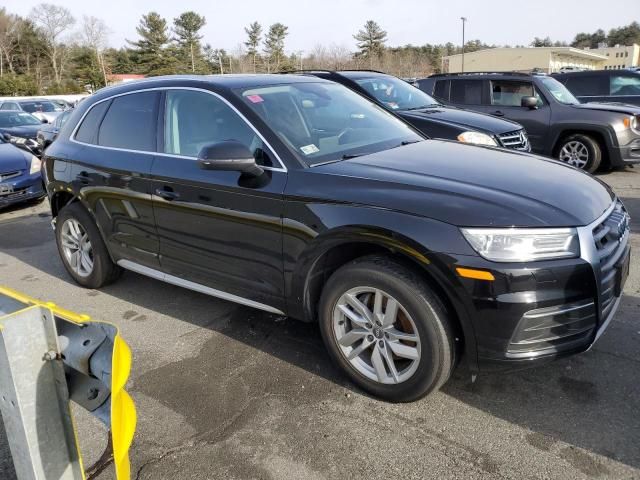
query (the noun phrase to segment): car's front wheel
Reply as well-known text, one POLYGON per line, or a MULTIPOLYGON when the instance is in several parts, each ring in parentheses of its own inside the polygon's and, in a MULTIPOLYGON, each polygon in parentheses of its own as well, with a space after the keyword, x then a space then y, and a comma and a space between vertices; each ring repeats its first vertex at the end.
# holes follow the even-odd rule
POLYGON ((584 134, 574 134, 568 136, 562 140, 558 147, 557 152, 558 159, 575 167, 581 169, 590 173, 594 173, 599 167, 602 159, 602 152, 599 143, 593 138, 584 134))
POLYGON ((98 229, 92 218, 85 208, 80 203, 76 202, 63 207, 56 219, 56 240, 60 256, 66 269, 76 282, 86 288, 96 289, 114 281, 121 274, 121 269, 113 263, 98 229))
POLYGON ((332 358, 354 382, 370 393, 389 401, 413 401, 440 387, 450 376, 455 360, 455 341, 449 318, 443 304, 423 280, 410 269, 386 257, 372 256, 356 260, 338 269, 331 277, 323 290, 320 303, 319 318, 322 336, 332 358))

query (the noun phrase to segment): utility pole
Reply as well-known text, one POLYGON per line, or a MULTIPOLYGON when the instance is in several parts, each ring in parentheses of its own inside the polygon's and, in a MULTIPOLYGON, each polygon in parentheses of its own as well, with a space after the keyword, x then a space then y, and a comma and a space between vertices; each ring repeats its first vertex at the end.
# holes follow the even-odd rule
POLYGON ((462 68, 461 70, 463 74, 464 72, 464 61, 465 41, 465 24, 468 18, 464 17, 459 17, 462 21, 462 68))

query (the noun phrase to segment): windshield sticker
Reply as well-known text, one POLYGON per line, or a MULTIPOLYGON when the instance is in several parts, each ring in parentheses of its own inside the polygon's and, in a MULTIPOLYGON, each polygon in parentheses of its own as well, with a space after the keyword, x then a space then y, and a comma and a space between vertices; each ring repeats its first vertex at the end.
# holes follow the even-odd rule
POLYGON ((306 155, 310 155, 316 153, 320 151, 316 145, 314 144, 304 146, 300 147, 301 151, 306 155))
POLYGON ((259 95, 249 95, 246 97, 250 102, 255 103, 260 103, 264 101, 264 99, 259 95))

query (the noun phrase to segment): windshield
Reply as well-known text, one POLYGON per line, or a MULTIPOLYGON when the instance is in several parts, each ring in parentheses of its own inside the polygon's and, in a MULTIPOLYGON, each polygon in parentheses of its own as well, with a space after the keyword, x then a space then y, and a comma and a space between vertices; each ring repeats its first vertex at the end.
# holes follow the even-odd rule
POLYGON ((389 76, 380 76, 371 78, 353 79, 371 95, 386 106, 394 110, 410 110, 439 105, 437 101, 419 89, 400 79, 389 76))
POLYGON ((28 125, 40 125, 41 121, 34 117, 30 114, 21 112, 0 112, 0 127, 5 128, 28 125))
POLYGON ((572 93, 562 84, 556 80, 550 77, 546 77, 541 79, 541 80, 544 85, 558 102, 569 105, 574 105, 580 103, 572 93))
POLYGON ((265 122, 304 162, 310 166, 372 153, 423 140, 413 129, 383 109, 342 85, 330 83, 309 83, 306 82, 238 90, 236 92, 248 106, 260 116, 265 122))
POLYGON ((48 112, 61 111, 62 109, 58 106, 54 105, 52 102, 44 101, 39 101, 37 102, 21 102, 20 104, 23 110, 30 113, 39 112, 48 112))

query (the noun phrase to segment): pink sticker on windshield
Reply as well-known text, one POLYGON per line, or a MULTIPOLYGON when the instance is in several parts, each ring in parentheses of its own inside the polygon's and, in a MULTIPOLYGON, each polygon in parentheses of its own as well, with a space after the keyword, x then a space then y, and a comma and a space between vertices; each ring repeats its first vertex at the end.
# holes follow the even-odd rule
POLYGON ((248 95, 246 98, 253 103, 260 103, 264 101, 262 97, 259 95, 248 95))

